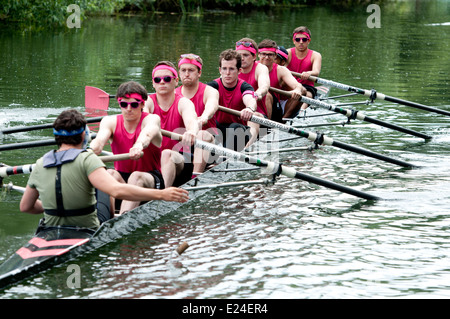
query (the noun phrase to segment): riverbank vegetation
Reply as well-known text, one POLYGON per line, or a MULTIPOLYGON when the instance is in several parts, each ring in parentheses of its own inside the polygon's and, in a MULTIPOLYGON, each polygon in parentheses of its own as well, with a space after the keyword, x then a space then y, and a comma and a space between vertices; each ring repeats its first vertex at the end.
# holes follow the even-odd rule
POLYGON ((61 27, 65 26, 68 18, 73 11, 68 11, 69 4, 75 4, 80 8, 79 17, 82 20, 86 19, 91 16, 100 15, 116 15, 118 14, 164 12, 177 13, 192 13, 199 14, 211 11, 234 11, 239 12, 251 9, 267 9, 271 7, 278 6, 321 5, 332 5, 344 7, 348 7, 360 5, 367 5, 374 2, 369 0, 333 0, 329 1, 323 0, 111 0, 107 1, 103 0, 5 0, 0 3, 0 23, 12 24, 23 30, 36 30, 61 27))

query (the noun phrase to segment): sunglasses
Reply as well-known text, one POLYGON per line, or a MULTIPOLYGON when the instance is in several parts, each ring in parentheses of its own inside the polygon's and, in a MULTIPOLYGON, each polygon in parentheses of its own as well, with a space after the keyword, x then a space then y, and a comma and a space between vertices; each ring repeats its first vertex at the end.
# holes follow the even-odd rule
POLYGON ((258 54, 262 57, 271 58, 275 58, 276 54, 274 53, 269 53, 261 52, 258 54))
POLYGON ((169 82, 173 81, 171 80, 177 78, 174 76, 166 76, 162 77, 154 77, 153 80, 155 83, 160 83, 162 79, 165 83, 171 83, 169 82))
POLYGON ((125 108, 127 108, 129 104, 132 108, 136 108, 139 107, 140 103, 142 103, 142 101, 138 102, 130 102, 120 101, 119 103, 120 107, 125 108))
POLYGON ((305 37, 301 38, 295 38, 295 41, 298 42, 303 42, 304 43, 308 41, 309 39, 305 37))
POLYGON ((153 79, 153 82, 154 80, 156 84, 157 83, 161 82, 162 79, 165 83, 169 83, 173 80, 171 79, 175 79, 178 77, 174 76, 171 76, 167 75, 163 77, 157 76, 156 75, 153 79))
POLYGON ((236 43, 236 47, 241 46, 241 45, 245 47, 250 47, 254 48, 253 44, 250 42, 243 42, 239 41, 237 42, 236 43))

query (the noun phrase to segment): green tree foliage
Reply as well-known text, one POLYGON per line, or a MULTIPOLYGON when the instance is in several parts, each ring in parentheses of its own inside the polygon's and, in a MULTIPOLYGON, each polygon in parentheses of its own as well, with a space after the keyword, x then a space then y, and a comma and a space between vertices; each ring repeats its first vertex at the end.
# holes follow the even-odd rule
POLYGON ((39 30, 51 28, 64 27, 69 14, 66 9, 71 3, 80 6, 81 20, 86 19, 87 16, 98 15, 110 15, 129 12, 157 12, 200 13, 206 10, 229 10, 238 11, 275 6, 316 5, 332 4, 346 7, 356 5, 366 5, 372 0, 334 0, 330 1, 320 0, 2 0, 0 3, 0 23, 5 23, 17 25, 21 30, 39 30))

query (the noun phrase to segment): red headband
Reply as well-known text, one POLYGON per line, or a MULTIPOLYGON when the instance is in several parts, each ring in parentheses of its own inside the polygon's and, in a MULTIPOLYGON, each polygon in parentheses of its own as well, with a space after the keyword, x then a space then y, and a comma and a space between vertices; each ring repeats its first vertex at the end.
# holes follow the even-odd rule
POLYGON ((237 46, 236 49, 237 50, 246 50, 253 53, 254 54, 256 54, 256 49, 255 49, 251 47, 247 47, 243 45, 239 45, 241 46, 237 46))
POLYGON ((276 48, 262 48, 257 50, 260 52, 267 51, 275 52, 277 51, 276 48))
POLYGON ((282 51, 277 49, 276 52, 277 54, 282 56, 283 57, 287 60, 288 58, 288 54, 287 54, 282 51))
POLYGON ((172 67, 164 64, 160 65, 159 65, 153 69, 152 74, 152 79, 154 76, 155 72, 159 70, 163 70, 163 69, 171 71, 174 75, 175 76, 178 78, 178 74, 176 70, 172 67))
MULTIPOLYGON (((133 98, 140 102, 143 102, 144 100, 142 96, 140 94, 136 93, 127 93, 129 94, 125 94, 125 98, 133 98)), ((123 98, 124 97, 119 97, 116 99, 120 102, 123 98)))
POLYGON ((198 60, 185 58, 181 60, 180 60, 178 64, 178 68, 179 67, 183 64, 187 63, 195 65, 201 70, 202 68, 202 64, 197 61, 198 60))
POLYGON ((297 34, 301 34, 306 36, 309 41, 311 39, 309 34, 306 32, 297 32, 299 33, 294 33, 293 38, 294 39, 295 39, 297 34))

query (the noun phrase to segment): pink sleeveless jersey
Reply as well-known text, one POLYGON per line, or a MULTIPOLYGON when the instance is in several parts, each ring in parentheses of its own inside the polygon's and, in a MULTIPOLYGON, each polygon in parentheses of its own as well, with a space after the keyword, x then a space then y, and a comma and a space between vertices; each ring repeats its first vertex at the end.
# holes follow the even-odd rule
MULTIPOLYGON (((221 78, 213 80, 218 83, 219 99, 219 105, 240 111, 247 107, 243 103, 241 88, 242 83, 244 83, 243 79, 238 79, 238 82, 236 86, 232 91, 228 90, 223 86, 222 82, 220 79, 221 78)), ((216 113, 216 119, 218 123, 239 123, 245 125, 247 123, 243 121, 238 117, 231 114, 220 111, 216 113)))
MULTIPOLYGON (((199 86, 197 91, 195 95, 190 99, 193 103, 194 104, 197 115, 197 116, 201 116, 203 113, 205 109, 204 98, 204 93, 207 86, 207 85, 201 82, 199 82, 199 86)), ((214 132, 217 132, 216 128, 216 124, 215 115, 201 128, 204 130, 208 130, 206 129, 212 128, 214 132)), ((182 86, 178 86, 175 91, 178 95, 182 96, 182 86)))
MULTIPOLYGON (((182 135, 185 131, 185 127, 183 119, 179 112, 178 105, 181 95, 175 94, 175 99, 168 111, 165 111, 158 105, 156 95, 155 93, 148 96, 153 100, 154 108, 153 113, 158 115, 161 120, 161 128, 165 130, 175 132, 182 135)), ((165 149, 169 149, 177 151, 179 150, 173 147, 179 143, 179 141, 163 136, 161 151, 165 149)))
MULTIPOLYGON (((274 63, 271 71, 269 72, 270 86, 271 87, 279 89, 283 89, 282 88, 280 85, 278 78, 278 64, 274 63)), ((271 94, 273 94, 280 102, 281 98, 280 95, 277 93, 271 92, 271 94)))
MULTIPOLYGON (((309 49, 307 54, 305 58, 301 59, 298 58, 295 53, 295 48, 291 48, 291 60, 288 66, 287 67, 288 69, 295 72, 300 73, 313 70, 312 69, 312 65, 311 58, 314 51, 309 49)), ((297 81, 303 84, 307 85, 314 86, 314 82, 310 80, 302 80, 298 78, 297 77, 297 81)))
MULTIPOLYGON (((255 91, 259 88, 258 83, 255 77, 256 68, 259 61, 255 61, 253 65, 252 70, 248 73, 239 73, 238 77, 248 83, 253 87, 255 91)), ((267 109, 265 103, 265 98, 262 99, 257 101, 257 112, 261 113, 266 116, 267 116, 267 109)))
MULTIPOLYGON (((152 144, 150 144, 146 149, 145 147, 143 157, 138 160, 126 160, 114 162, 114 166, 117 171, 127 173, 131 173, 135 171, 149 172, 155 170, 160 171, 161 167, 160 166, 161 153, 160 149, 152 144)), ((149 113, 143 112, 139 123, 135 131, 132 134, 125 129, 123 115, 117 115, 117 121, 113 141, 111 144, 111 148, 114 154, 128 153, 130 149, 136 141, 141 131, 141 125, 144 118, 149 115, 149 113)))

